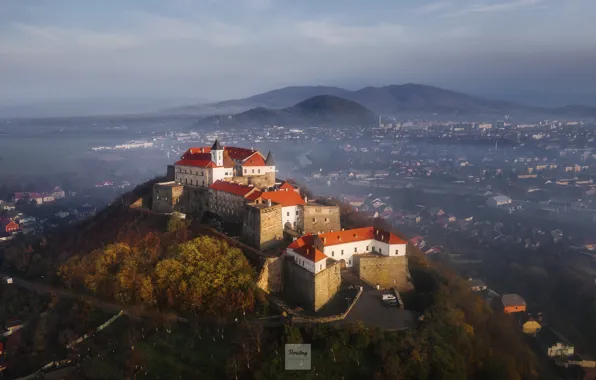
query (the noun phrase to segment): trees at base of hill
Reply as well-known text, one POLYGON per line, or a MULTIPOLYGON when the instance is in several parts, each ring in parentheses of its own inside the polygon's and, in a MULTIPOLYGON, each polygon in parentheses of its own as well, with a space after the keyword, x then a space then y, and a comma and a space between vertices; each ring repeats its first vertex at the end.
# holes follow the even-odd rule
POLYGON ((103 249, 94 251, 86 255, 78 255, 71 258, 59 268, 59 275, 69 288, 82 288, 96 295, 113 298, 123 303, 136 303, 212 314, 233 312, 240 309, 251 310, 254 303, 254 286, 256 274, 240 250, 229 246, 227 242, 208 237, 201 237, 163 249, 159 249, 163 241, 172 240, 170 234, 181 235, 185 229, 180 226, 176 226, 161 238, 155 234, 150 234, 133 246, 123 243, 110 244, 103 249))

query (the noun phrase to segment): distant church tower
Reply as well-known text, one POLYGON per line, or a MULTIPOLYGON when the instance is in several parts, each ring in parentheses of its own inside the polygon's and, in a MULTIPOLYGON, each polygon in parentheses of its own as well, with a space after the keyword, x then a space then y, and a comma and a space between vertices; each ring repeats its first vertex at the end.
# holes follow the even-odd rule
POLYGON ((211 148, 211 159, 216 165, 217 166, 223 166, 223 154, 224 150, 220 143, 219 142, 217 138, 211 148))

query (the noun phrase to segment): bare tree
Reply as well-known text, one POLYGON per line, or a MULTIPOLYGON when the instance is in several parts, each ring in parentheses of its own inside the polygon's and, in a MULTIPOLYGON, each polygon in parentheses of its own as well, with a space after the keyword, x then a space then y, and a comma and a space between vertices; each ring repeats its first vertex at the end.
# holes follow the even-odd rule
POLYGON ((262 324, 248 324, 245 326, 245 330, 248 337, 253 343, 256 349, 257 353, 261 354, 261 348, 264 341, 266 337, 266 332, 262 324))
POLYGON ((238 373, 239 361, 237 355, 233 355, 228 361, 226 365, 226 371, 229 377, 233 378, 236 380, 238 380, 238 373))

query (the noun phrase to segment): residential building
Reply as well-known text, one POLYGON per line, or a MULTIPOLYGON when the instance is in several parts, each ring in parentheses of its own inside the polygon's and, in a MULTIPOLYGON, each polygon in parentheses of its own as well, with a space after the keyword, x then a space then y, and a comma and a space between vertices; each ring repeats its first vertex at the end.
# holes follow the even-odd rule
POLYGON ((482 280, 478 279, 469 278, 468 281, 468 286, 471 290, 475 292, 479 292, 487 289, 487 286, 482 280))
POLYGON ((498 195, 487 200, 487 205, 490 207, 496 208, 502 206, 508 205, 512 203, 512 199, 506 196, 502 195, 498 195))
POLYGON ((544 327, 537 333, 536 337, 537 341, 545 353, 552 358, 567 358, 574 355, 574 345, 560 333, 549 327, 544 327))
POLYGON ((505 294, 501 297, 501 301, 503 305, 503 309, 505 313, 509 313, 526 312, 527 305, 525 301, 520 295, 516 294, 505 294))
POLYGON ((523 333, 532 336, 536 336, 536 335, 542 328, 541 324, 537 321, 534 319, 530 317, 522 324, 522 329, 523 333))
POLYGON ((16 222, 11 219, 7 218, 4 218, 0 219, 0 231, 2 231, 8 234, 11 234, 19 231, 20 227, 19 226, 16 222))

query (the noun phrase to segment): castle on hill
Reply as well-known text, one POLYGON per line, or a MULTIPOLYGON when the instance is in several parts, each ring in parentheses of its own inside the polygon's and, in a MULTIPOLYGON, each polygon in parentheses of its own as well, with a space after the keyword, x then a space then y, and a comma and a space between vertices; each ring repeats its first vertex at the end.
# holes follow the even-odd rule
POLYGON ((178 161, 168 167, 168 181, 155 184, 153 189, 152 210, 159 213, 167 213, 178 212, 186 214, 197 214, 208 212, 216 215, 224 221, 242 224, 242 240, 248 244, 262 250, 276 247, 283 243, 284 238, 297 237, 306 233, 322 233, 340 230, 339 207, 301 197, 300 189, 285 181, 276 179, 275 159, 270 151, 266 156, 257 150, 225 146, 216 140, 211 147, 194 147, 187 150, 178 161))
POLYGON ((168 167, 167 182, 156 183, 153 188, 151 208, 156 213, 180 213, 198 216, 208 212, 227 222, 241 224, 241 241, 259 250, 285 248, 284 253, 266 264, 269 278, 259 280, 259 286, 266 291, 287 293, 307 309, 319 310, 339 292, 342 281, 341 269, 348 269, 355 273, 360 280, 370 285, 402 290, 411 289, 406 252, 406 242, 390 232, 373 227, 362 228, 344 231, 341 227, 339 206, 302 197, 299 188, 286 181, 276 179, 275 159, 270 151, 266 156, 256 150, 243 148, 223 146, 216 140, 211 147, 194 147, 187 150, 178 161, 168 167))

